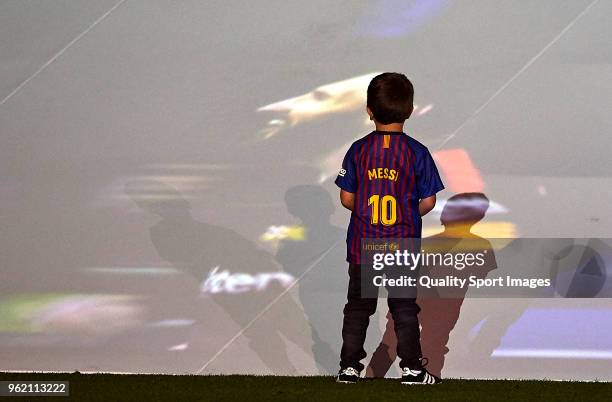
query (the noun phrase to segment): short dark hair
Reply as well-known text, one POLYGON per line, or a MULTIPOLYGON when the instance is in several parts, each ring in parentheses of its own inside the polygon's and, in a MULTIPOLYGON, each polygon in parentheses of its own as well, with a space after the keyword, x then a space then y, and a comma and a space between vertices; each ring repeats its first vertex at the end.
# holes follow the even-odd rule
POLYGON ((414 89, 412 83, 404 74, 391 72, 387 72, 378 75, 371 80, 367 90, 367 105, 372 112, 375 120, 383 124, 400 123, 409 118, 413 110, 414 89))

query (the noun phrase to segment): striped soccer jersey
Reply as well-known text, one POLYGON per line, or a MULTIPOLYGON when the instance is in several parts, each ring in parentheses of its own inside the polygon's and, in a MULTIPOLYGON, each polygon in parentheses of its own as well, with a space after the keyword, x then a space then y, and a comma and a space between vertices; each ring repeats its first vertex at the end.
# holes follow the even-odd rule
POLYGON ((445 188, 429 151, 424 145, 402 132, 374 131, 351 144, 335 182, 340 188, 355 195, 355 207, 352 213, 347 234, 347 261, 354 264, 361 264, 361 240, 367 238, 420 238, 422 225, 418 207, 420 199, 430 197, 445 188))

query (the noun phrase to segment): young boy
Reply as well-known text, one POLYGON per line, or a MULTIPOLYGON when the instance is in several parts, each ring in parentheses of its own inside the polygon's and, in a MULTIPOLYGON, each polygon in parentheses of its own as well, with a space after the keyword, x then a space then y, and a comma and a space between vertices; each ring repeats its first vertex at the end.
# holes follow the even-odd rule
MULTIPOLYGON (((342 331, 343 342, 338 382, 349 383, 357 382, 364 367, 360 361, 367 356, 363 348, 370 316, 375 314, 378 299, 362 297, 361 278, 361 238, 421 238, 421 217, 433 209, 436 201, 436 193, 444 188, 432 157, 426 147, 403 132, 403 124, 412 114, 414 92, 412 84, 402 73, 383 73, 373 78, 367 89, 367 112, 377 129, 353 143, 345 156, 342 167, 335 182, 340 188, 341 205, 352 211, 347 237, 347 261, 349 265, 349 284, 342 331)), ((397 355, 401 358, 402 384, 433 384, 442 381, 425 370, 422 363, 419 323, 417 316, 420 310, 414 297, 388 297, 388 304, 394 323, 397 340, 397 355)))

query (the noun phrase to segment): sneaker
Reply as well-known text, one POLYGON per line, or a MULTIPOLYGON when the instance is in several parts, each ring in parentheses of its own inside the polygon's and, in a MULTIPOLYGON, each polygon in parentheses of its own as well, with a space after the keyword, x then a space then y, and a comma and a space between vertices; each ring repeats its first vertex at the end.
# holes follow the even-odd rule
POLYGON ((431 385, 440 383, 442 382, 441 378, 436 377, 427 371, 424 366, 426 365, 426 359, 422 359, 425 360, 425 364, 418 368, 412 368, 404 367, 401 380, 401 384, 407 385, 420 384, 431 385))
POLYGON ((360 375, 359 371, 351 367, 348 367, 340 371, 337 377, 336 382, 340 383, 344 383, 351 384, 356 383, 359 381, 360 375))

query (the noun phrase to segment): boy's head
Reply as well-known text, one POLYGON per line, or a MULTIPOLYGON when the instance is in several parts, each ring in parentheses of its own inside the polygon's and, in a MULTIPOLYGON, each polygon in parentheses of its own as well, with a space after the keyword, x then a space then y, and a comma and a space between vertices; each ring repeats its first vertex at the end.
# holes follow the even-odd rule
POLYGON ((373 119, 382 124, 402 123, 409 118, 413 110, 414 89, 412 84, 405 75, 399 73, 388 72, 375 76, 370 83, 367 90, 367 106, 368 112, 373 119))

